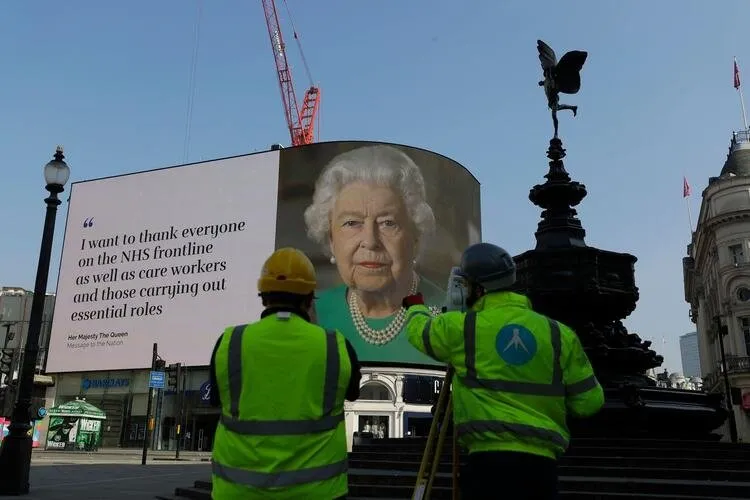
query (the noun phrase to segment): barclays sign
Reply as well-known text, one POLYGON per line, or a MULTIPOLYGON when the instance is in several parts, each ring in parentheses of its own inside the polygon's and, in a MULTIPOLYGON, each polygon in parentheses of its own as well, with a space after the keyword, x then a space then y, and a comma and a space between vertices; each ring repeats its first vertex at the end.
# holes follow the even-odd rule
POLYGON ((130 383, 130 380, 126 378, 107 378, 95 379, 83 378, 81 382, 81 389, 85 391, 91 389, 100 389, 119 388, 128 387, 130 383))

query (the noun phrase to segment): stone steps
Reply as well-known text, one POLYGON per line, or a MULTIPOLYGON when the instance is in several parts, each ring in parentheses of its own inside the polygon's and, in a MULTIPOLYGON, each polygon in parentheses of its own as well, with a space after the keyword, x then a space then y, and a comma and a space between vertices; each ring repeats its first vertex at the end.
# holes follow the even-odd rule
MULTIPOLYGON (((630 470, 615 471, 611 477, 573 476, 559 475, 559 490, 576 495, 587 493, 605 498, 610 494, 630 495, 652 495, 668 493, 676 498, 690 499, 694 498, 711 499, 722 498, 747 499, 750 491, 750 474, 746 474, 746 481, 716 481, 681 479, 666 479, 644 478, 630 475, 630 470)), ((417 474, 411 471, 396 471, 368 470, 350 470, 350 495, 357 497, 378 498, 382 497, 407 499, 411 497, 417 474)), ((439 473, 435 479, 432 498, 439 500, 452 498, 452 476, 448 473, 439 473)))
MULTIPOLYGON (((667 448, 678 449, 725 450, 729 448, 739 448, 750 451, 750 445, 735 445, 725 442, 713 440, 698 440, 676 439, 650 438, 599 438, 577 437, 572 440, 568 452, 580 447, 587 448, 603 448, 607 449, 618 448, 667 448)), ((365 446, 374 444, 380 448, 394 447, 411 449, 424 447, 426 443, 426 438, 387 438, 385 439, 371 439, 354 447, 365 446)), ((452 444, 449 440, 445 444, 446 449, 450 448, 452 444)))
MULTIPOLYGON (((562 460, 572 457, 585 456, 597 456, 605 458, 612 457, 649 457, 678 458, 685 457, 686 452, 693 453, 698 452, 701 458, 712 458, 741 461, 750 461, 750 446, 740 445, 730 445, 725 449, 711 447, 707 448, 669 447, 652 444, 641 443, 643 448, 636 445, 626 446, 586 446, 578 444, 569 448, 562 460)), ((354 447, 352 454, 373 452, 392 457, 405 455, 410 456, 421 456, 424 449, 424 443, 382 446, 375 444, 363 444, 354 447)), ((452 447, 446 446, 441 457, 450 457, 452 453, 452 447)))
MULTIPOLYGON (((646 469, 671 469, 717 471, 735 471, 750 472, 750 460, 736 459, 710 458, 699 456, 661 457, 648 456, 612 457, 588 456, 565 456, 560 461, 560 468, 610 467, 632 469, 642 468, 646 469)), ((389 465, 396 470, 418 470, 421 459, 421 454, 406 454, 402 453, 386 454, 374 452, 355 452, 350 455, 350 468, 379 468, 389 465)), ((452 456, 443 456, 439 467, 440 471, 449 471, 452 466, 452 456)))
MULTIPOLYGON (((559 479, 561 498, 565 500, 581 499, 616 500, 628 499, 643 500, 733 500, 750 498, 750 446, 707 441, 686 441, 657 439, 605 439, 585 438, 574 440, 568 453, 560 460, 559 479)), ((422 439, 385 439, 356 444, 350 456, 349 498, 353 500, 402 500, 411 498, 426 441, 422 439)), ((452 499, 452 451, 449 444, 442 454, 438 474, 435 480, 432 498, 436 500, 452 499)), ((177 488, 172 496, 156 497, 163 500, 210 500, 210 482, 198 481, 191 487, 177 488)))
MULTIPOLYGON (((628 492, 612 492, 606 493, 581 491, 577 489, 568 490, 566 485, 561 480, 560 500, 586 499, 597 500, 623 500, 627 499, 644 500, 736 500, 748 497, 744 496, 727 497, 711 494, 707 496, 703 495, 689 494, 640 493, 628 492)), ((409 488, 398 487, 384 490, 378 485, 371 485, 379 496, 352 496, 367 492, 356 486, 357 491, 350 490, 349 500, 406 500, 411 498, 413 483, 409 488), (403 496, 382 496, 388 493, 405 495, 403 496)), ((166 496, 156 496, 156 500, 211 500, 210 487, 210 482, 197 481, 193 487, 183 488, 177 488, 174 495, 166 496)), ((437 485, 433 491, 433 498, 438 500, 451 498, 452 488, 437 485)))
MULTIPOLYGON (((575 465, 565 464, 558 467, 559 476, 615 477, 625 473, 628 477, 666 479, 687 479, 713 481, 742 481, 750 479, 750 464, 745 463, 745 470, 737 470, 713 468, 706 469, 686 468, 651 467, 647 466, 625 467, 615 464, 607 465, 575 465)), ((397 461, 361 461, 353 458, 349 464, 351 470, 381 470, 418 472, 420 463, 397 461)), ((449 463, 441 463, 437 472, 450 473, 453 465, 449 463)))

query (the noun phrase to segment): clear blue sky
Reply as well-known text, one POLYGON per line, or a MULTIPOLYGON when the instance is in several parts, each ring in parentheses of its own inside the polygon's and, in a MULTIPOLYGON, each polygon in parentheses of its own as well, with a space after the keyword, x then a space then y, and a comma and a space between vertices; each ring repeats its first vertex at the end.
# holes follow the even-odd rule
MULTIPOLYGON (((544 38, 560 54, 569 49, 588 50, 581 94, 563 100, 580 106, 579 118, 561 117, 561 133, 568 151, 567 168, 590 192, 579 211, 591 245, 637 254, 636 275, 641 293, 638 309, 626 322, 630 330, 650 339, 665 356, 668 370, 680 370, 678 336, 693 329, 683 297, 681 261, 689 238, 687 209, 681 193, 683 173, 693 186, 692 211, 695 219, 707 178, 721 171, 732 129, 741 128, 740 104, 732 85, 732 57, 736 55, 750 77, 747 22, 750 6, 742 0, 707 2, 699 0, 480 1, 426 0, 363 2, 288 0, 314 76, 323 90, 321 140, 360 139, 392 141, 436 150, 466 165, 482 182, 484 238, 517 254, 533 246, 539 210, 527 200, 528 191, 547 172, 545 150, 552 129, 542 90, 536 84, 541 75, 534 42, 544 38)), ((196 0, 175 0, 115 2, 39 0, 4 4, 0 24, 0 138, 3 220, 0 284, 32 288, 43 217, 43 167, 58 144, 64 144, 74 181, 182 163, 196 0)), ((260 0, 204 1, 189 158, 190 162, 266 149, 272 142, 288 142, 260 0)), ((285 17, 284 21, 298 92, 303 89, 305 75, 285 17)), ((59 221, 50 287, 55 287, 65 208, 59 221)))

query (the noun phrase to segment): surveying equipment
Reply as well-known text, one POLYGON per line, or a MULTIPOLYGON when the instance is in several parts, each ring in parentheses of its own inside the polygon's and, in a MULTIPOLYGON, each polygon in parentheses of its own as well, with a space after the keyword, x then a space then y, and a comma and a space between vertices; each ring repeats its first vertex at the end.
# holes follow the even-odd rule
POLYGON ((466 304, 468 296, 468 285, 459 267, 453 267, 449 275, 446 298, 446 305, 443 311, 465 311, 467 307, 466 304))
MULTIPOLYGON (((435 477, 438 472, 446 437, 450 426, 452 415, 452 406, 451 385, 454 374, 454 368, 449 366, 439 395, 419 471, 413 495, 411 500, 429 500, 430 498, 435 477)), ((449 276, 446 297, 446 304, 442 311, 465 311, 467 307, 468 285, 459 267, 453 267, 449 276)), ((459 466, 459 452, 456 433, 454 426, 453 433, 452 474, 453 500, 459 500, 458 474, 459 466)))

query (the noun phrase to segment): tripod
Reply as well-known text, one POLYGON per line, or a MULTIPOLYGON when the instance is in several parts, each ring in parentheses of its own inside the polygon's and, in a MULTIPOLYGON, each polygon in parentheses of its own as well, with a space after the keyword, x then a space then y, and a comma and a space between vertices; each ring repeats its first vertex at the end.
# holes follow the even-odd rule
MULTIPOLYGON (((429 500, 431 495, 435 477, 438 471, 447 433, 451 421, 453 405, 452 406, 451 386, 454 374, 454 368, 449 366, 438 398, 425 449, 422 459, 413 495, 411 500, 429 500)), ((459 267, 453 267, 449 275, 447 287, 446 304, 441 311, 465 311, 468 293, 467 284, 459 267)), ((459 452, 456 434, 454 425, 453 437, 452 474, 453 500, 459 500, 458 470, 459 466, 459 452)))
MULTIPOLYGON (((434 480, 439 468, 440 462, 452 415, 452 398, 450 390, 454 372, 453 368, 449 367, 446 373, 445 379, 438 398, 425 449, 422 459, 413 495, 411 500, 430 500, 434 480)), ((452 471, 453 500, 459 500, 458 474, 459 462, 459 450, 454 426, 453 436, 452 471)))

